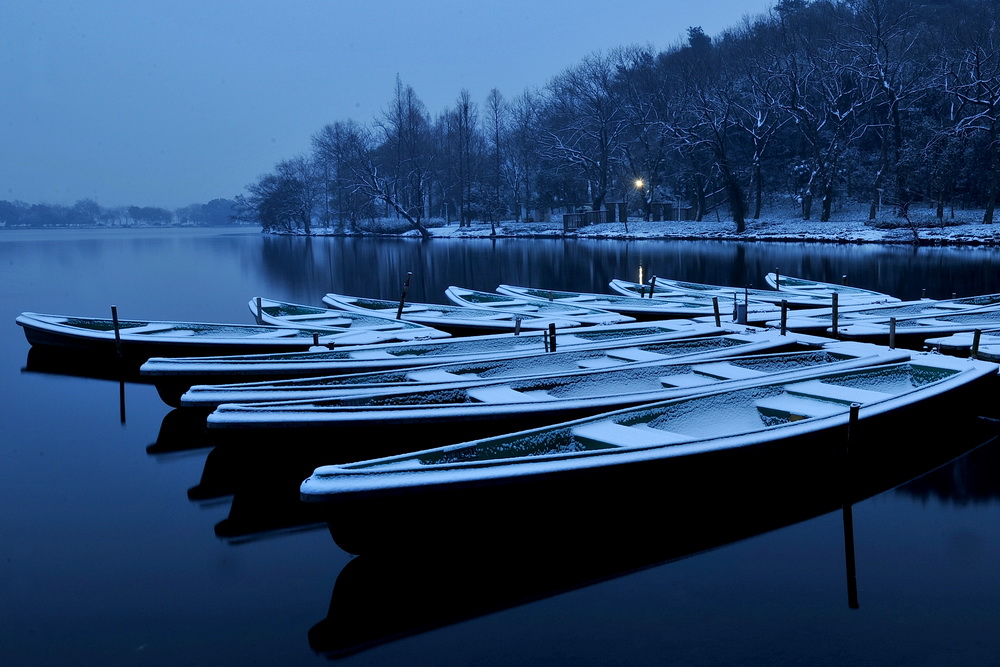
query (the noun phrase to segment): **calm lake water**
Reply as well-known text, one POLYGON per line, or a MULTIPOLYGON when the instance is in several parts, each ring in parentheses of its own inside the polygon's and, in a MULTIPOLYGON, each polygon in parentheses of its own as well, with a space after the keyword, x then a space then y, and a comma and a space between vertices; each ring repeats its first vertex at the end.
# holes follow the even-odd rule
MULTIPOLYGON (((639 272, 706 282, 761 286, 766 271, 857 284, 909 298, 1000 292, 1000 250, 716 242, 501 240, 399 240, 275 238, 231 230, 0 232, 0 382, 4 397, 0 476, 0 663, 8 665, 322 665, 343 650, 342 664, 674 664, 683 665, 774 664, 997 665, 1000 647, 1000 450, 988 443, 942 469, 856 503, 849 509, 854 528, 844 533, 848 514, 835 504, 804 507, 797 496, 748 525, 706 519, 697 539, 663 553, 632 553, 627 545, 587 549, 555 554, 523 545, 515 562, 456 562, 421 549, 380 559, 350 558, 296 501, 299 470, 283 464, 299 444, 285 439, 269 447, 211 447, 196 424, 179 423, 151 386, 27 369, 28 346, 13 319, 23 311, 107 316, 114 303, 124 318, 251 322, 247 301, 255 295, 314 305, 328 291, 397 299, 406 272, 413 272, 411 300, 443 302, 448 284, 490 290, 502 283, 605 292, 611 278, 637 279, 639 272), (853 536, 857 579, 857 609, 850 606, 844 540, 853 536)), ((654 531, 676 511, 697 517, 698 508, 638 508, 654 531)), ((956 424, 952 440, 970 448, 986 438, 968 421, 956 424)), ((457 507, 455 520, 473 520, 457 507)))

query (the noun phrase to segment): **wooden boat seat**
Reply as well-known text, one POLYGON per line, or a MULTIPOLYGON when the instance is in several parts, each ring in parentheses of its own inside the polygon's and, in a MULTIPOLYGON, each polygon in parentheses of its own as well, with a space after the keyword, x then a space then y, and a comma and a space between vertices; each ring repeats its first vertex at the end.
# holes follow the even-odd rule
POLYGON ((551 399, 551 395, 544 391, 538 391, 522 392, 505 385, 473 388, 467 391, 467 396, 474 401, 484 403, 517 403, 551 399))
POLYGON ((323 326, 337 326, 344 327, 351 326, 354 321, 348 318, 333 316, 328 313, 321 313, 317 314, 297 315, 283 318, 283 320, 291 322, 307 322, 315 320, 323 320, 323 326))
POLYGON ((645 351, 638 348, 622 348, 620 349, 610 350, 606 353, 608 357, 619 359, 630 362, 652 361, 664 359, 664 355, 657 353, 645 351))
POLYGON ((762 399, 756 402, 756 407, 762 415, 781 418, 793 421, 815 417, 825 417, 845 412, 844 406, 820 400, 783 394, 778 396, 762 399))
POLYGON ((693 368, 694 372, 722 380, 732 380, 749 379, 766 375, 764 372, 752 369, 745 368, 726 362, 711 363, 699 365, 693 368))
POLYGON ((155 333, 169 331, 175 328, 174 326, 166 323, 152 323, 141 326, 128 328, 120 327, 120 333, 137 334, 155 333))
POLYGON ((693 440, 690 436, 678 433, 652 428, 644 424, 639 424, 631 426, 618 424, 610 421, 601 421, 580 426, 572 429, 573 437, 598 445, 618 447, 655 446, 677 444, 693 440))
POLYGON ((298 329, 292 328, 288 328, 286 329, 280 329, 273 331, 264 332, 248 336, 248 338, 258 339, 267 338, 277 338, 294 336, 298 334, 298 329))
POLYGON ((580 360, 576 363, 581 369, 586 369, 609 368, 619 366, 627 362, 624 360, 611 358, 607 356, 597 357, 598 358, 580 360))
POLYGON ((471 373, 468 377, 442 370, 434 369, 422 369, 408 372, 404 376, 409 381, 425 383, 438 383, 453 382, 474 377, 471 373))
POLYGON ((827 383, 817 380, 813 380, 794 384, 786 386, 786 390, 789 394, 809 397, 849 404, 854 403, 869 403, 892 398, 894 394, 878 391, 849 387, 827 383))
POLYGON ((692 373, 678 374, 668 376, 664 376, 659 379, 663 386, 668 388, 677 387, 696 387, 706 385, 714 384, 716 380, 712 378, 692 373))

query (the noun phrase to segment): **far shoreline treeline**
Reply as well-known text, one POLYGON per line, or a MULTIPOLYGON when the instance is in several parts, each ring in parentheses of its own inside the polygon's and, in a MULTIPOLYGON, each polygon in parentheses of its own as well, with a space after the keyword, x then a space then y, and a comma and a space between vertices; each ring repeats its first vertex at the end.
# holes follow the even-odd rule
POLYGON ((218 198, 204 204, 198 203, 171 210, 159 207, 121 206, 106 208, 91 199, 80 200, 71 206, 44 204, 29 204, 24 202, 0 200, 0 229, 49 228, 80 228, 103 227, 116 228, 160 226, 217 226, 237 224, 235 204, 233 200, 218 198))

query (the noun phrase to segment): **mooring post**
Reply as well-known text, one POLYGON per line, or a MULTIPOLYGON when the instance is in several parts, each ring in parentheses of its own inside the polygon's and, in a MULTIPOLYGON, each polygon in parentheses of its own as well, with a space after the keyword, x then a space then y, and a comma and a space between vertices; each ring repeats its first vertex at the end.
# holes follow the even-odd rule
POLYGON ((889 350, 895 349, 896 337, 896 317, 891 317, 889 321, 889 350))
POLYGON ((926 298, 926 288, 922 288, 921 300, 926 298))
POLYGON ((640 298, 644 298, 645 296, 645 285, 640 285, 639 292, 640 298))
POLYGON ((256 297, 256 316, 258 324, 263 324, 262 313, 262 297, 256 297))
POLYGON ((556 351, 557 344, 556 343, 556 326, 554 322, 550 322, 548 326, 550 344, 549 345, 549 351, 554 352, 556 351))
POLYGON ((787 320, 788 302, 784 298, 781 302, 781 318, 780 335, 785 336, 787 329, 787 320))
POLYGON ((719 300, 717 296, 712 297, 713 310, 715 321, 715 327, 721 327, 721 316, 720 311, 719 300))
POLYGON ((522 321, 522 315, 516 315, 514 319, 514 335, 516 336, 520 334, 520 332, 522 321))
POLYGON ((978 355, 978 350, 980 345, 980 341, 982 332, 979 328, 973 331, 973 340, 972 345, 970 351, 970 356, 972 359, 976 359, 978 355))
POLYGON ((122 347, 120 333, 120 328, 117 309, 117 305, 112 305, 111 307, 113 327, 114 331, 116 354, 120 360, 123 356, 122 351, 122 347))
POLYGON ((650 287, 649 298, 653 298, 655 290, 656 277, 655 275, 651 277, 650 282, 650 287))
POLYGON ((312 335, 312 345, 315 346, 319 346, 319 334, 314 332, 312 335))
POLYGON ((839 301, 839 296, 837 292, 832 293, 832 330, 834 338, 839 338, 839 309, 838 305, 839 301))
POLYGON ((843 274, 842 277, 842 285, 847 286, 848 284, 848 278, 847 274, 843 274))
POLYGON ((401 320, 405 299, 409 288, 412 272, 407 272, 405 281, 403 285, 396 315, 396 320, 401 320))

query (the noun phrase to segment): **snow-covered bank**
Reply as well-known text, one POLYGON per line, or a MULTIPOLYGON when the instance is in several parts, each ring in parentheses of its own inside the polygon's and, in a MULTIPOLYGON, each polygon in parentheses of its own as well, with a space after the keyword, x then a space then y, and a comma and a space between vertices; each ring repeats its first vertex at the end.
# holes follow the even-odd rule
MULTIPOLYGON (((770 220, 748 221, 745 233, 737 234, 733 222, 712 220, 701 222, 653 222, 631 221, 626 225, 622 223, 611 223, 587 226, 567 233, 563 232, 561 223, 525 223, 507 222, 496 225, 496 237, 555 237, 623 239, 680 239, 750 241, 818 242, 849 243, 888 243, 911 244, 915 242, 914 230, 907 227, 884 229, 869 225, 862 221, 845 220, 826 222, 794 220, 770 220)), ((916 238, 920 244, 935 245, 1000 245, 1000 224, 969 223, 939 227, 920 227, 916 229, 916 238)), ((491 225, 478 222, 471 227, 460 228, 457 223, 449 226, 433 227, 429 230, 433 237, 461 238, 490 238, 491 225)), ((414 230, 405 235, 418 235, 414 230)))

